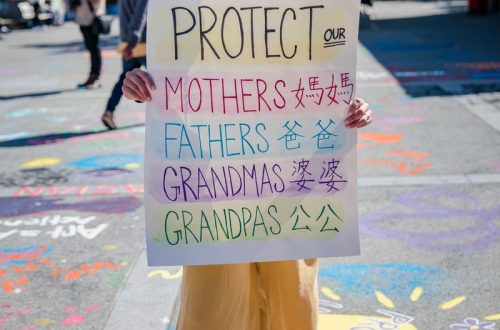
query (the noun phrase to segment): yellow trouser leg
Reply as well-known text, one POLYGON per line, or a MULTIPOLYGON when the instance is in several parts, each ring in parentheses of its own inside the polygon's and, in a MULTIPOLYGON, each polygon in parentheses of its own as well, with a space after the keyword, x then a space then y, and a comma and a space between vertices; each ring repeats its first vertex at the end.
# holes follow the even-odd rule
POLYGON ((270 330, 313 330, 317 329, 318 308, 318 290, 317 283, 318 259, 308 259, 306 260, 298 260, 274 262, 258 263, 258 267, 260 275, 262 287, 266 295, 266 299, 268 303, 268 313, 271 327, 270 330))
POLYGON ((317 259, 278 262, 201 266, 184 266, 180 313, 177 328, 179 330, 316 330, 318 304, 317 281, 317 259))

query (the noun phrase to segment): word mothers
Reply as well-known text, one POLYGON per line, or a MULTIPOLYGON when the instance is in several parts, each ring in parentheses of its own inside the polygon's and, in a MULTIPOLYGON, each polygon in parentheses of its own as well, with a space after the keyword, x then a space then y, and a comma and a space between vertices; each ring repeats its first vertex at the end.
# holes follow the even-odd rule
POLYGON ((163 88, 165 92, 165 111, 212 114, 222 114, 227 115, 263 112, 303 111, 328 113, 331 109, 341 110, 351 102, 354 92, 354 83, 351 79, 351 73, 344 71, 330 71, 326 72, 306 74, 295 78, 285 77, 246 77, 246 78, 202 76, 185 77, 165 76, 163 88))
POLYGON ((164 237, 170 245, 201 243, 219 241, 253 239, 268 239, 275 236, 289 236, 296 232, 309 233, 315 236, 322 233, 330 236, 339 232, 339 227, 343 221, 332 205, 328 204, 322 206, 320 212, 312 212, 301 204, 285 210, 274 204, 270 204, 266 206, 261 205, 245 207, 193 211, 183 210, 170 210, 166 213, 164 221, 164 237), (283 221, 277 219, 288 219, 283 221))
POLYGON ((245 56, 256 59, 256 41, 264 40, 264 49, 257 51, 263 51, 262 58, 281 58, 292 59, 299 53, 306 54, 308 60, 312 60, 312 40, 315 11, 324 9, 323 5, 301 7, 297 9, 292 8, 264 7, 259 6, 238 8, 228 7, 218 12, 209 6, 199 6, 195 12, 185 7, 175 7, 171 9, 173 25, 173 33, 175 60, 179 59, 185 53, 181 54, 181 50, 187 53, 199 52, 203 61, 209 51, 213 57, 220 59, 222 55, 226 58, 234 59, 245 56), (185 43, 183 48, 179 46, 185 37, 192 33, 197 34, 199 42, 199 49, 193 49, 193 43, 185 43), (262 35, 256 35, 255 28, 257 22, 263 24, 262 35), (228 41, 236 36, 240 45, 229 45, 228 41), (298 27, 304 34, 300 36, 293 35, 298 27), (296 41, 292 46, 289 41, 291 34, 296 41), (300 47, 307 47, 307 52, 300 51, 300 47), (250 28, 249 34, 244 32, 250 28), (309 40, 305 43, 299 41, 309 40))
POLYGON ((88 227, 90 223, 98 218, 95 216, 86 216, 88 217, 55 215, 53 216, 46 216, 38 218, 3 220, 0 221, 0 240, 4 239, 10 236, 17 234, 21 237, 32 238, 44 233, 53 239, 64 238, 79 236, 88 239, 94 239, 108 227, 108 223, 102 223, 94 227, 88 227), (20 229, 17 227, 25 227, 20 229))

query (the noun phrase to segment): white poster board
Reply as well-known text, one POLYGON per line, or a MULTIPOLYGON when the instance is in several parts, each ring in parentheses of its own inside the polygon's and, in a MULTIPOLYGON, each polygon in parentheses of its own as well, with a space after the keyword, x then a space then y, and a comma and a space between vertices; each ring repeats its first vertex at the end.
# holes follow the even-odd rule
POLYGON ((165 265, 212 264, 358 255, 356 131, 345 128, 343 122, 350 102, 354 101, 356 53, 360 3, 351 0, 315 1, 197 1, 148 0, 148 69, 157 86, 146 109, 145 194, 148 263, 152 266, 165 265))

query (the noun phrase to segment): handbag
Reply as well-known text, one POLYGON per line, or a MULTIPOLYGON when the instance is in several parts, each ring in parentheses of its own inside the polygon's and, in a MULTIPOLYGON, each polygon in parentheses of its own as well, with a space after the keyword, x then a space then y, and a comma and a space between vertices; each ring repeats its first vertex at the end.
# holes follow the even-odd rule
POLYGON ((95 34, 104 34, 106 35, 110 33, 111 29, 111 25, 114 18, 113 16, 109 15, 96 16, 94 8, 92 4, 91 5, 91 0, 86 0, 88 4, 90 10, 94 16, 94 19, 91 26, 92 28, 92 32, 95 34))

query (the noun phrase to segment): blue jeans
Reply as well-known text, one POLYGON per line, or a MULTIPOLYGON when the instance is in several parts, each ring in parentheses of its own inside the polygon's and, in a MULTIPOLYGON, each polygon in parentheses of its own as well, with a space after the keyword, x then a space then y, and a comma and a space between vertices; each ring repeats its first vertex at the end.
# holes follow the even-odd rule
POLYGON ((111 96, 108 101, 105 111, 114 112, 122 96, 122 87, 125 76, 127 72, 131 71, 136 68, 140 68, 142 66, 146 66, 146 57, 136 57, 138 58, 133 58, 126 60, 122 60, 123 70, 118 80, 113 89, 111 96))

